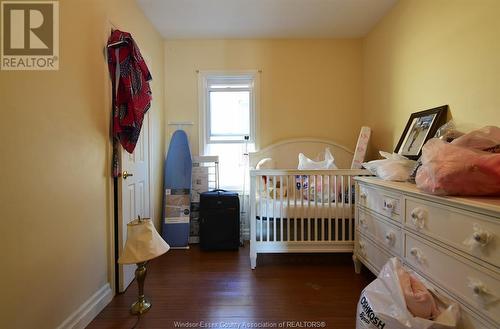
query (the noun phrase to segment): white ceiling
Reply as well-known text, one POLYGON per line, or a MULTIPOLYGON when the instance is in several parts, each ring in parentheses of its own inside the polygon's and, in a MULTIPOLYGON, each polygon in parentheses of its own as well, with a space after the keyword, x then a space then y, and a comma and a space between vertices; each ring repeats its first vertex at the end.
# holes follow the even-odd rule
POLYGON ((364 36, 398 0, 137 0, 139 5, 150 20, 165 38, 347 38, 364 36))

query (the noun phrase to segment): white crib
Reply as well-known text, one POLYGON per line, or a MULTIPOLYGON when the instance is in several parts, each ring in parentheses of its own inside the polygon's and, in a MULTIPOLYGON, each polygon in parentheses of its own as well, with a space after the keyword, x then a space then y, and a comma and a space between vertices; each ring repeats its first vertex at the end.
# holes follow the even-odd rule
MULTIPOLYGON (((354 176, 371 175, 365 170, 347 169, 325 170, 266 169, 266 170, 250 170, 250 250, 251 268, 255 270, 258 253, 300 253, 337 252, 352 252, 354 248, 354 176)), ((315 139, 294 139, 278 143, 250 155, 250 163, 252 167, 262 158, 271 157, 278 168, 297 167, 297 156, 300 151, 311 157, 324 151, 325 147, 330 147, 338 167, 349 167, 353 152, 333 142, 315 139)))

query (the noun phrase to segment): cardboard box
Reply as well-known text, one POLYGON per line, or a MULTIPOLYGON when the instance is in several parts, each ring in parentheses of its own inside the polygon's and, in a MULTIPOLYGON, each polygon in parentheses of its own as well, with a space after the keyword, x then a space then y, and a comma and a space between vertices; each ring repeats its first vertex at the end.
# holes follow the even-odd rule
POLYGON ((200 198, 200 194, 209 190, 208 184, 209 168, 205 166, 198 167, 193 167, 192 172, 192 185, 191 202, 199 203, 200 198))

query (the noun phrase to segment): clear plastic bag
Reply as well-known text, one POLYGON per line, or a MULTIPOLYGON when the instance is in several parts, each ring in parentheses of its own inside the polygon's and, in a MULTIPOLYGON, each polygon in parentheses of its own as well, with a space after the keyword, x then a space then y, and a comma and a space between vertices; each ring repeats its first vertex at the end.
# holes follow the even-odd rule
MULTIPOLYGON (((428 314, 435 315, 434 319, 427 319, 414 316, 409 310, 401 284, 400 277, 397 272, 402 270, 399 260, 396 258, 391 258, 384 266, 376 279, 365 288, 361 294, 357 308, 356 329, 445 329, 456 328, 458 322, 460 317, 460 313, 458 304, 449 300, 445 297, 440 295, 436 292, 421 278, 420 279, 432 296, 435 302, 434 306, 438 310, 428 314)), ((413 277, 417 277, 416 273, 412 273, 413 277)))
POLYGON ((445 141, 450 142, 459 137, 463 135, 464 135, 464 133, 457 130, 456 126, 453 120, 450 120, 439 128, 436 133, 434 137, 441 139, 445 141))
POLYGON ((416 162, 396 153, 391 153, 380 151, 380 155, 386 159, 376 160, 368 162, 363 163, 363 167, 367 169, 375 175, 385 180, 396 181, 407 181, 410 177, 412 171, 416 164, 416 162))
POLYGON ((450 144, 435 138, 430 140, 424 145, 422 155, 422 165, 418 170, 416 177, 416 183, 418 188, 423 191, 428 193, 440 195, 460 195, 464 196, 495 195, 500 195, 500 154, 496 154, 472 149, 459 146, 454 143, 450 144))

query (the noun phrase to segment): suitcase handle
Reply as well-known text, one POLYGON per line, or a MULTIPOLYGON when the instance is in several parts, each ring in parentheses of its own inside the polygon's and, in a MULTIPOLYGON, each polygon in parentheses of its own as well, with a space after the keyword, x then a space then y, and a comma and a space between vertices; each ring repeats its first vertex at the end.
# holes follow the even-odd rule
POLYGON ((221 189, 215 189, 210 192, 229 192, 227 190, 221 189))

